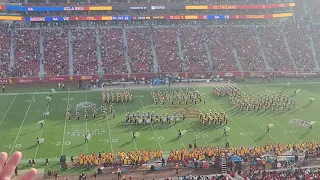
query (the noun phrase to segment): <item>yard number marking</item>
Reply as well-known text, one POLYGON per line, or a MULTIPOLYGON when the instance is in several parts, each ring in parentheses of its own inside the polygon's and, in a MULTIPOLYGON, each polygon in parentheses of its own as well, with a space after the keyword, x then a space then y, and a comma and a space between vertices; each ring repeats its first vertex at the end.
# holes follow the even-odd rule
POLYGON ((32 100, 28 99, 28 100, 23 101, 27 103, 35 102, 37 100, 35 99, 30 99, 32 100))
MULTIPOLYGON (((14 148, 19 148, 23 145, 20 144, 15 144, 14 148)), ((13 144, 11 144, 5 145, 9 148, 13 148, 12 145, 13 144)))
MULTIPOLYGON (((210 137, 206 134, 203 134, 202 136, 203 138, 207 138, 210 137)), ((195 134, 195 137, 199 139, 200 137, 201 139, 201 135, 197 134, 195 134)))
MULTIPOLYGON (((63 98, 64 101, 68 101, 68 98, 63 98)), ((69 101, 75 100, 74 99, 74 98, 70 98, 69 101)))
MULTIPOLYGON (((109 143, 111 141, 108 139, 103 139, 105 140, 100 140, 98 141, 103 141, 105 143, 109 143)), ((112 143, 117 143, 118 141, 118 139, 111 139, 112 143)))
MULTIPOLYGON (((160 141, 164 140, 164 137, 163 136, 158 136, 158 140, 162 140, 160 141)), ((154 141, 157 140, 155 137, 151 137, 150 140, 154 141)), ((148 138, 147 137, 147 139, 148 139, 148 138)))
POLYGON ((283 133, 288 134, 296 134, 296 130, 291 130, 285 131, 287 130, 282 130, 283 133))
MULTIPOLYGON (((57 143, 52 143, 55 144, 57 146, 63 145, 62 144, 62 142, 55 142, 57 143)), ((66 145, 70 145, 72 143, 69 141, 65 141, 64 144, 66 145)))
POLYGON ((253 136, 254 133, 252 132, 248 132, 242 133, 242 132, 238 135, 243 136, 247 136, 245 135, 249 136, 253 136))

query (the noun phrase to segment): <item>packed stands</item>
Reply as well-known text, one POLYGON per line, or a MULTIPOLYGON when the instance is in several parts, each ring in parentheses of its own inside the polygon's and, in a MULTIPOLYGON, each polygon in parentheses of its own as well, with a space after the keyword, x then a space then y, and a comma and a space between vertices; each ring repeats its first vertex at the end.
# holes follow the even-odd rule
POLYGON ((302 22, 297 21, 299 22, 296 23, 290 22, 285 23, 283 29, 288 40, 289 45, 293 58, 296 63, 297 67, 300 71, 310 71, 314 70, 315 65, 314 63, 310 45, 309 34, 302 22))
POLYGON ((128 53, 131 59, 131 64, 132 72, 135 73, 153 72, 154 71, 153 67, 152 46, 151 48, 152 45, 150 37, 151 33, 151 29, 149 28, 129 28, 131 29, 127 29, 128 49, 128 53))
POLYGON ((202 33, 203 33, 201 28, 189 27, 191 28, 180 28, 179 31, 179 35, 181 39, 182 46, 182 50, 184 54, 184 57, 186 69, 187 73, 188 72, 212 71, 211 70, 212 67, 209 66, 208 58, 206 52, 206 50, 204 46, 205 40, 202 33))
POLYGON ((265 71, 266 69, 262 56, 260 55, 259 48, 256 38, 254 28, 254 26, 247 26, 243 27, 235 27, 231 28, 231 31, 229 35, 231 36, 234 41, 234 46, 236 47, 238 56, 244 70, 245 71, 265 71))
POLYGON ((319 23, 320 13, 318 7, 320 6, 320 2, 318 1, 310 0, 308 0, 306 1, 308 6, 307 5, 310 14, 311 14, 313 22, 315 23, 319 23))
POLYGON ((0 60, 0 77, 6 77, 11 75, 9 73, 10 53, 11 33, 8 28, 9 27, 1 26, 0 29, 0 55, 1 53, 0 60))
POLYGON ((231 52, 233 48, 233 41, 229 34, 230 32, 229 28, 225 26, 221 26, 223 27, 208 27, 205 29, 209 46, 209 49, 214 62, 214 65, 217 71, 237 71, 239 70, 236 64, 235 58, 232 52, 231 52))
POLYGON ((13 76, 19 76, 17 77, 28 76, 38 76, 39 71, 40 67, 40 30, 30 29, 23 29, 21 30, 16 30, 14 37, 15 44, 14 47, 15 53, 13 76))
POLYGON ((98 67, 97 54, 96 30, 97 29, 91 28, 75 28, 77 29, 72 29, 72 38, 73 42, 72 46, 73 50, 73 63, 74 73, 77 74, 97 74, 98 67))
POLYGON ((181 61, 179 57, 179 52, 177 42, 177 29, 175 28, 156 28, 153 33, 154 40, 156 51, 159 68, 160 72, 183 72, 182 68, 181 61))
POLYGON ((317 53, 317 57, 319 64, 320 62, 319 58, 320 56, 320 38, 319 25, 314 25, 316 26, 313 26, 312 30, 311 34, 312 33, 313 40, 316 53, 317 53))
MULTIPOLYGON (((310 33, 302 23, 289 23, 278 26, 235 26, 179 27, 170 28, 164 27, 149 28, 145 27, 131 27, 127 29, 128 47, 124 44, 122 28, 98 28, 78 27, 72 29, 73 69, 75 74, 97 74, 98 66, 97 50, 98 44, 96 30, 100 33, 101 66, 105 73, 128 73, 125 52, 128 52, 132 73, 154 72, 151 36, 152 35, 160 72, 173 72, 184 71, 179 54, 177 35, 180 37, 185 63, 186 72, 211 71, 205 45, 208 45, 216 71, 239 71, 233 49, 237 49, 237 54, 244 71, 266 71, 265 64, 260 52, 254 27, 257 28, 261 41, 261 45, 271 68, 276 71, 294 71, 283 36, 282 29, 288 41, 290 51, 299 71, 311 71, 315 69, 309 36, 312 35, 317 56, 320 54, 319 34, 314 27, 310 33)), ((46 76, 63 75, 69 75, 69 58, 68 29, 57 27, 42 29, 44 41, 44 59, 40 60, 40 30, 36 28, 32 29, 19 28, 15 30, 14 41, 14 48, 15 52, 14 67, 11 76, 38 76, 40 63, 44 63, 46 76)), ((9 29, 4 29, 1 33, 2 39, 0 49, 2 53, 1 76, 7 76, 9 71, 11 34, 9 29)))
POLYGON ((45 29, 43 30, 44 46, 44 62, 46 74, 48 76, 65 75, 69 75, 69 56, 68 35, 68 31, 65 29, 55 28, 51 28, 49 29, 45 29))
POLYGON ((259 26, 259 28, 258 28, 261 41, 263 50, 264 50, 266 57, 271 68, 275 71, 294 71, 294 68, 292 64, 288 53, 286 47, 283 37, 281 33, 280 27, 276 26, 259 26))
POLYGON ((122 35, 122 30, 119 28, 103 28, 101 29, 100 30, 100 38, 101 36, 100 42, 100 46, 102 54, 102 67, 105 73, 127 73, 126 60, 125 61, 124 51, 124 47, 122 35))

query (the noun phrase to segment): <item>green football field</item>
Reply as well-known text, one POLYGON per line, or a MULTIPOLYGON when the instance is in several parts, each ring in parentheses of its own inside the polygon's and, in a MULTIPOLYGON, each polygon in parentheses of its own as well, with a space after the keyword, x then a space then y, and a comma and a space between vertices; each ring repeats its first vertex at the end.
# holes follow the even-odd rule
MULTIPOLYGON (((294 98, 300 103, 300 108, 297 112, 294 108, 283 112, 279 110, 274 112, 268 111, 248 111, 243 112, 230 103, 229 98, 217 98, 212 95, 212 84, 205 87, 196 87, 201 94, 206 97, 206 104, 170 105, 166 102, 164 106, 154 104, 151 95, 151 89, 133 89, 134 102, 125 103, 115 103, 116 118, 112 118, 110 114, 104 119, 100 116, 94 120, 91 115, 87 121, 83 119, 77 121, 74 113, 71 121, 66 121, 66 111, 68 104, 72 104, 74 109, 79 102, 91 102, 96 104, 100 110, 101 92, 96 90, 76 91, 58 91, 52 97, 52 101, 48 107, 46 98, 50 88, 44 93, 39 92, 21 93, 4 93, 0 95, 0 136, 1 142, 0 151, 5 151, 10 154, 18 150, 23 152, 25 161, 30 158, 35 158, 38 162, 46 158, 57 161, 60 155, 72 156, 76 156, 80 153, 103 152, 114 152, 141 149, 162 149, 165 155, 172 149, 180 149, 197 140, 199 146, 225 146, 226 139, 222 135, 224 126, 207 125, 203 126, 196 116, 196 112, 212 109, 225 111, 229 118, 228 127, 232 128, 228 133, 228 140, 231 146, 237 146, 246 145, 251 146, 269 143, 288 143, 319 140, 320 136, 320 122, 314 125, 312 132, 306 133, 308 128, 290 125, 288 120, 297 119, 309 122, 314 121, 318 122, 320 107, 320 84, 316 82, 305 82, 293 83, 283 91, 283 83, 275 84, 243 84, 237 85, 244 93, 269 93, 282 91, 291 96, 296 89, 302 89, 294 98), (168 113, 187 111, 194 118, 188 118, 184 121, 179 121, 176 125, 170 124, 155 124, 147 126, 124 124, 125 112, 154 112, 164 116, 168 113), (45 121, 45 125, 42 130, 38 122, 43 119, 43 113, 48 110, 50 114, 45 121), (89 130, 93 136, 88 143, 84 143, 84 136, 89 130), (268 124, 275 124, 269 135, 265 133, 268 124), (178 130, 187 130, 180 140, 177 137, 178 130), (36 147, 36 137, 44 138, 44 142, 36 147), (132 142, 132 132, 139 132, 140 136, 132 142), (311 97, 315 98, 313 104, 308 105, 311 97)), ((187 84, 184 84, 180 87, 185 91, 187 84)), ((155 91, 162 88, 153 85, 155 91)))

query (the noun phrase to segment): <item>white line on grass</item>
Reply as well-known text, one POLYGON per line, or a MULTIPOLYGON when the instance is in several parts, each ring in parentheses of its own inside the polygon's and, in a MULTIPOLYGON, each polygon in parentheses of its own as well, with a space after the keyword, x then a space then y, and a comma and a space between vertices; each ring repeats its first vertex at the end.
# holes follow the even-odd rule
MULTIPOLYGON (((186 147, 184 143, 180 137, 179 139, 182 144, 184 149, 186 149, 186 147)), ((176 129, 174 124, 173 127, 177 135, 178 135, 178 131, 176 129)))
POLYGON ((8 108, 0 123, 0 127, 3 122, 11 107, 17 96, 16 94, 15 96, 8 108))
POLYGON ((112 153, 114 153, 112 142, 111 134, 110 130, 111 132, 110 128, 108 115, 106 116, 107 120, 107 124, 109 137, 109 140, 112 153))
MULTIPOLYGON (((300 110, 305 114, 313 119, 317 122, 319 122, 317 119, 307 113, 301 108, 302 109, 298 109, 300 110)), ((307 90, 304 91, 315 97, 313 93, 312 93, 307 90)), ((315 134, 315 133, 311 131, 311 133, 315 136, 319 138, 320 137, 315 134)), ((320 110, 317 106, 316 109, 320 110)), ((296 87, 298 87, 297 85, 296 87)))
MULTIPOLYGON (((34 158, 35 160, 38 152, 39 146, 39 145, 38 145, 36 149, 35 155, 34 158)), ((40 133, 39 140, 42 136, 44 128, 42 128, 40 133)), ((44 113, 48 112, 50 105, 49 103, 47 106, 46 112, 44 113)), ((47 116, 46 117, 45 115, 43 124, 45 125, 45 121, 47 116)))
MULTIPOLYGON (((131 123, 129 123, 130 131, 131 131, 131 135, 133 135, 132 126, 131 128, 131 123)), ((122 103, 125 111, 125 115, 127 112, 126 107, 124 103, 122 103)), ((133 139, 135 147, 136 151, 137 149, 136 141, 137 140, 133 139)))
MULTIPOLYGON (((162 150, 162 147, 159 141, 158 136, 157 136, 152 124, 151 123, 151 127, 154 133, 156 139, 161 150, 162 150)), ((146 112, 145 106, 144 105, 142 101, 138 92, 138 90, 136 91, 139 99, 142 105, 145 112, 146 112)))
MULTIPOLYGON (((258 124, 250 115, 248 117, 258 126, 264 131, 267 130, 265 129, 258 124)), ((266 134, 276 142, 278 143, 278 141, 272 136, 268 133, 266 134)), ((246 84, 245 87, 246 88, 247 88, 246 84)))
MULTIPOLYGON (((256 144, 252 138, 241 128, 238 124, 229 117, 229 121, 230 120, 245 134, 256 146, 256 144)), ((261 128, 255 121, 254 122, 261 128)), ((227 98, 225 97, 223 98, 221 99, 223 99, 227 98)))
POLYGON ((17 134, 11 150, 10 153, 9 157, 10 156, 11 156, 12 153, 18 139, 20 133, 24 124, 26 118, 29 111, 34 98, 35 94, 33 94, 31 101, 28 107, 22 122, 17 134))
MULTIPOLYGON (((65 138, 67 123, 67 119, 65 119, 64 130, 63 138, 62 143, 61 155, 62 157, 64 150, 65 138)), ((69 87, 67 99, 67 103, 66 108, 68 109, 69 102, 70 96, 70 85, 69 87)))
MULTIPOLYGON (((184 143, 180 137, 179 139, 181 143, 183 148, 186 149, 185 147, 186 147, 184 143)), ((175 127, 175 124, 172 125, 174 126, 172 126, 176 134, 178 135, 178 132, 175 127)), ((164 111, 160 109, 161 113, 162 112, 164 111)), ((151 86, 151 88, 152 88, 152 87, 151 86)), ((155 107, 156 109, 156 106, 155 107)))
MULTIPOLYGON (((193 125, 196 130, 203 140, 205 143, 207 147, 208 145, 208 144, 204 137, 194 123, 192 122, 193 125)), ((181 83, 180 82, 180 87, 184 88, 181 83)), ((203 112, 203 109, 200 105, 199 107, 203 112)), ((221 132, 220 129, 219 132, 221 132)))
MULTIPOLYGON (((87 126, 88 122, 87 124, 87 118, 86 121, 86 132, 85 130, 86 134, 87 137, 88 134, 88 130, 87 126)), ((86 153, 88 153, 88 141, 86 144, 86 153)), ((88 99, 87 94, 88 94, 86 90, 86 102, 88 102, 88 99)))
POLYGON ((107 124, 109 135, 109 140, 112 153, 114 153, 112 142, 111 134, 110 130, 111 132, 109 122, 109 118, 107 117, 106 116, 107 120, 107 124))

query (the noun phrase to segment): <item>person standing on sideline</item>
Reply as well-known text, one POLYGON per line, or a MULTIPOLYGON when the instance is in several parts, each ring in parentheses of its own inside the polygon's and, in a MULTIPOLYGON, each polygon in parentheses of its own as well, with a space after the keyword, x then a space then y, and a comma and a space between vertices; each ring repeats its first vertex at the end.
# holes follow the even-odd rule
POLYGON ((118 178, 121 178, 121 170, 118 166, 117 172, 118 178))
POLYGON ((176 165, 176 174, 178 174, 179 169, 179 165, 177 163, 176 165))
POLYGON ((3 85, 2 88, 2 92, 5 92, 5 85, 3 85))

